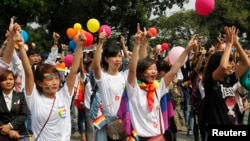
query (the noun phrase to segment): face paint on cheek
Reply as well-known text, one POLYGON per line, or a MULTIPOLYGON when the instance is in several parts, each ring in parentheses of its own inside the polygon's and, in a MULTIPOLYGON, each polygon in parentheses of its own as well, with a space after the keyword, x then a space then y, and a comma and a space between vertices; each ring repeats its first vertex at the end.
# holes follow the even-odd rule
POLYGON ((47 92, 48 90, 49 92, 50 88, 49 86, 45 86, 44 88, 47 92))

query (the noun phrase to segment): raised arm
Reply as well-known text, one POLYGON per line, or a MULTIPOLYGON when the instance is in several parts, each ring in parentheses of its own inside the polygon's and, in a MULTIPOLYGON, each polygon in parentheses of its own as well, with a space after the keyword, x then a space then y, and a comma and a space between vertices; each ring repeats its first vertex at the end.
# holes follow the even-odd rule
POLYGON ((186 48, 185 49, 174 64, 172 66, 169 72, 165 74, 164 79, 166 87, 168 87, 168 86, 173 79, 176 74, 181 67, 184 63, 185 60, 188 55, 194 48, 198 46, 196 41, 195 40, 196 35, 195 34, 189 42, 186 48))
MULTIPOLYGON (((141 37, 141 46, 139 52, 139 58, 142 59, 147 57, 148 56, 148 52, 147 52, 149 47, 148 42, 152 36, 152 35, 149 31, 148 32, 144 26, 143 37, 141 37)), ((139 27, 137 27, 137 31, 139 28, 140 30, 140 26, 139 23, 137 26, 139 26, 139 27)), ((142 32, 141 29, 140 32, 142 32)))
POLYGON ((86 40, 86 38, 84 34, 83 33, 79 33, 78 36, 76 44, 76 49, 72 65, 70 69, 70 72, 66 78, 66 83, 68 87, 69 94, 73 94, 72 93, 74 89, 74 86, 76 77, 80 63, 82 62, 80 62, 82 55, 82 48, 83 44, 86 40))
POLYGON ((11 17, 10 22, 8 33, 7 40, 8 40, 7 42, 7 46, 3 53, 2 59, 5 63, 10 64, 11 60, 12 60, 12 56, 14 49, 14 37, 16 33, 19 28, 18 26, 17 28, 17 24, 14 24, 14 21, 11 17))
POLYGON ((202 48, 201 55, 197 56, 198 60, 196 64, 195 65, 194 71, 197 73, 199 73, 200 69, 202 65, 203 59, 206 53, 206 51, 207 50, 203 49, 202 48))
POLYGON ((218 80, 222 78, 224 76, 225 70, 229 69, 231 68, 228 68, 230 62, 229 61, 230 56, 232 48, 233 40, 233 32, 232 28, 228 27, 226 27, 224 28, 225 34, 225 38, 226 46, 224 50, 220 61, 220 65, 217 68, 212 74, 213 80, 218 80))
POLYGON ((237 66, 235 71, 236 77, 237 78, 241 77, 246 71, 250 66, 250 60, 247 55, 245 51, 242 47, 240 43, 239 44, 237 37, 238 39, 238 29, 237 29, 234 27, 232 27, 234 35, 233 33, 233 44, 236 49, 238 52, 240 57, 241 63, 237 66))
POLYGON ((93 68, 94 76, 96 79, 100 79, 101 75, 101 65, 102 53, 103 45, 106 39, 106 34, 105 32, 101 32, 99 35, 99 39, 96 51, 95 50, 93 61, 93 68))
POLYGON ((125 38, 122 36, 120 36, 120 41, 124 55, 124 59, 129 59, 129 57, 126 44, 125 43, 125 38))
POLYGON ((26 95, 31 95, 32 93, 33 88, 35 83, 34 81, 34 77, 30 62, 26 53, 26 51, 24 47, 24 42, 20 33, 17 33, 16 36, 15 41, 18 45, 20 54, 21 55, 21 59, 25 75, 25 87, 26 95))
POLYGON ((136 73, 137 65, 139 58, 139 52, 141 43, 141 39, 143 35, 144 34, 140 31, 140 27, 138 22, 137 31, 137 33, 135 35, 135 40, 134 47, 133 51, 132 56, 130 59, 128 67, 129 72, 128 73, 128 83, 133 87, 135 86, 136 80, 136 73))
POLYGON ((45 61, 45 63, 46 63, 50 64, 55 65, 58 53, 58 41, 60 37, 61 36, 57 33, 53 32, 53 39, 54 43, 52 47, 51 48, 51 52, 50 52, 48 57, 45 61))

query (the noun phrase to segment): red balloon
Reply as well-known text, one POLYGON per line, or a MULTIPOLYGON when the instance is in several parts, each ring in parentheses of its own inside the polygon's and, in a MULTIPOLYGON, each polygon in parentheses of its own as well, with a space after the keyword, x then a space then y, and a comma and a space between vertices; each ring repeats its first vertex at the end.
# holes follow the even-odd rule
POLYGON ((87 47, 93 44, 93 35, 90 33, 86 31, 82 34, 84 34, 87 40, 85 41, 87 42, 84 42, 83 46, 87 47))
POLYGON ((161 48, 163 50, 167 50, 168 48, 168 44, 166 43, 162 43, 161 48))
POLYGON ((213 10, 215 5, 215 1, 213 0, 196 0, 195 5, 196 11, 199 15, 204 16, 206 16, 210 14, 213 10))
POLYGON ((153 27, 151 27, 147 30, 153 35, 151 36, 156 36, 157 34, 157 29, 153 27))

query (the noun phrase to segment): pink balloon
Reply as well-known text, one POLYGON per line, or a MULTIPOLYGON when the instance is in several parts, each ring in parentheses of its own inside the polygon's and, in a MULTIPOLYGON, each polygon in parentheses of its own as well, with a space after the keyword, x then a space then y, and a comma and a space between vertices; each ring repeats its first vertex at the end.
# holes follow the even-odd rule
POLYGON ((156 44, 156 49, 162 50, 161 45, 162 44, 158 44, 157 46, 156 44))
POLYGON ((108 39, 110 37, 111 33, 111 28, 107 25, 102 25, 99 29, 98 33, 100 34, 101 32, 105 31, 107 35, 106 36, 108 39))
POLYGON ((65 56, 64 61, 66 67, 70 67, 72 64, 74 56, 70 54, 69 54, 65 56))
MULTIPOLYGON (((171 64, 173 64, 177 61, 179 57, 185 49, 186 48, 184 48, 180 46, 175 46, 177 47, 174 47, 169 51, 168 58, 171 64)), ((183 63, 184 64, 185 64, 187 60, 187 56, 185 60, 183 63)))
POLYGON ((204 16, 206 16, 210 14, 213 10, 215 5, 215 1, 213 0, 196 0, 195 5, 196 11, 199 15, 204 16))

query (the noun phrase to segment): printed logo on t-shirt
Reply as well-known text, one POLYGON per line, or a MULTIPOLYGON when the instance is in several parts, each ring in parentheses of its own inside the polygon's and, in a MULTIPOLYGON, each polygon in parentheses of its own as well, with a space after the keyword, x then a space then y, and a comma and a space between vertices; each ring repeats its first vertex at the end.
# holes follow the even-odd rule
POLYGON ((225 101, 226 105, 229 110, 228 113, 228 115, 230 115, 234 117, 235 117, 235 112, 233 110, 236 104, 236 102, 235 97, 229 97, 225 99, 225 101))
POLYGON ((66 117, 66 110, 64 106, 62 108, 61 106, 58 110, 58 114, 60 118, 65 119, 66 117))
POLYGON ((158 123, 156 122, 154 122, 153 125, 154 128, 158 128, 158 123))
POLYGON ((234 109, 236 104, 235 93, 233 89, 233 87, 223 87, 223 85, 221 85, 222 98, 225 100, 225 103, 229 111, 228 110, 228 115, 230 115, 234 117, 235 117, 235 112, 232 110, 234 109))
POLYGON ((221 85, 222 98, 225 99, 227 97, 231 96, 235 96, 234 92, 233 87, 223 87, 223 85, 221 85))
POLYGON ((115 97, 115 100, 119 100, 120 98, 119 94, 118 96, 117 94, 115 97))

